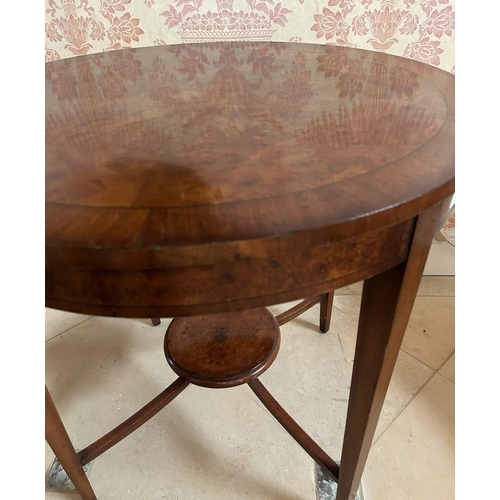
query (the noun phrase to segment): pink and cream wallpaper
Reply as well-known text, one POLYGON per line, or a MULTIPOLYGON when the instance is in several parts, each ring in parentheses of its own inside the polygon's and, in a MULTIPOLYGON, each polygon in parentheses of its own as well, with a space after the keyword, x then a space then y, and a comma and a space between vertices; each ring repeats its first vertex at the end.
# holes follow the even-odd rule
POLYGON ((189 43, 205 41, 258 40, 333 44, 382 51, 414 59, 454 72, 454 45, 455 13, 454 0, 46 0, 46 61, 101 51, 158 44, 189 43))

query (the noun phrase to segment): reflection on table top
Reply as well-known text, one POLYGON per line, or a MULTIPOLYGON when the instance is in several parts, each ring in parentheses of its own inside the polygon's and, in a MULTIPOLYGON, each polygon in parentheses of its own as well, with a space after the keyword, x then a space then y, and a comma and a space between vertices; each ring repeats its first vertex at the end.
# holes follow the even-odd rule
POLYGON ((399 205, 415 202, 415 211, 437 199, 453 180, 454 76, 421 63, 379 53, 333 46, 278 43, 220 43, 165 46, 103 53, 52 62, 46 65, 46 158, 47 246, 62 246, 139 248, 149 246, 197 244, 257 238, 345 223, 399 205))

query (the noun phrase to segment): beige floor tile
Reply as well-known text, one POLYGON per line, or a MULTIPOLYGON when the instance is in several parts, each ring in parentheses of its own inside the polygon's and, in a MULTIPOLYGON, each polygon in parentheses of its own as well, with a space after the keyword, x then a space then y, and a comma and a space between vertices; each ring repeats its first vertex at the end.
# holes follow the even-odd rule
POLYGON ((417 297, 411 315, 409 323, 402 346, 405 351, 435 370, 439 369, 455 350, 454 326, 455 314, 455 297, 417 297))
MULTIPOLYGON (((418 292, 418 297, 454 297, 455 291, 455 278, 451 276, 423 276, 418 292)), ((334 300, 334 306, 355 320, 359 319, 359 315, 361 300, 361 287, 358 288, 359 293, 343 293, 345 294, 336 293, 334 300)))
POLYGON ((439 373, 440 373, 448 379, 453 382, 455 382, 455 354, 453 354, 450 358, 445 364, 439 371, 439 373))
MULTIPOLYGON (((334 459, 339 459, 343 435, 354 353, 357 328, 357 322, 341 311, 334 308, 330 332, 315 339, 317 332, 317 317, 319 310, 317 306, 294 321, 282 327, 283 333, 282 347, 278 358, 269 371, 262 377, 262 381, 268 381, 270 388, 277 398, 300 424, 328 451, 335 455, 334 459), (335 420, 327 423, 331 415, 335 415, 335 420)), ((403 410, 431 377, 435 372, 409 354, 401 350, 375 435, 376 439, 403 410)))
MULTIPOLYGON (((220 391, 191 387, 144 426, 96 460, 89 475, 100 499, 143 499, 154 500, 164 498, 181 500, 230 498, 234 499, 315 500, 314 469, 312 460, 250 394, 249 388, 241 387, 220 391)), ((80 449, 122 421, 164 389, 175 377, 165 361, 162 349, 165 320, 160 328, 154 328, 145 320, 126 320, 95 317, 46 343, 46 381, 75 446, 80 449)), ((46 493, 46 500, 63 500, 62 494, 46 493)), ((50 466, 53 456, 51 450, 47 447, 46 466, 50 466)))
MULTIPOLYGON (((431 296, 440 292, 444 294, 451 293, 450 278, 444 277, 425 281, 421 289, 429 294, 417 296, 410 319, 403 343, 403 349, 410 354, 436 371, 454 351, 454 330, 455 298, 451 296, 431 296)), ((344 296, 336 296, 334 300, 334 306, 353 320, 358 321, 361 301, 361 296, 348 295, 344 296)), ((355 338, 352 334, 351 328, 341 333, 341 340, 348 359, 353 359, 355 338)))
POLYGON ((455 498, 454 485, 454 384, 437 373, 418 395, 374 445, 370 453, 363 478, 363 489, 366 500, 451 500, 455 498))
POLYGON ((352 362, 346 360, 336 329, 341 326, 342 320, 332 321, 332 327, 327 334, 320 334, 318 328, 319 308, 315 307, 296 320, 287 324, 282 327, 282 342, 278 358, 268 371, 260 378, 272 394, 301 426, 336 460, 340 459, 350 381, 352 370, 352 362))
POLYGON ((45 307, 45 339, 46 341, 75 326, 89 319, 91 316, 80 314, 67 312, 45 307))
POLYGON ((454 227, 452 228, 443 228, 442 227, 441 232, 446 241, 453 246, 455 246, 455 229, 454 227))
POLYGON ((400 351, 384 404, 376 430, 374 440, 378 439, 383 432, 390 426, 398 415, 402 412, 434 374, 432 370, 414 358, 403 351, 400 351))
POLYGON ((285 303, 274 305, 269 307, 268 309, 276 316, 297 304, 301 302, 300 300, 296 300, 298 301, 293 301, 285 303))
POLYGON ((358 321, 360 309, 361 299, 361 295, 340 295, 334 297, 334 307, 338 309, 348 316, 352 319, 358 321))
MULTIPOLYGON (((434 371, 414 357, 401 350, 399 354, 395 369, 375 434, 375 440, 384 432, 394 419, 409 403, 431 377, 434 371)), ((343 352, 347 361, 353 362, 354 358, 357 329, 358 321, 351 318, 359 316, 359 297, 348 296, 340 297, 333 312, 331 332, 337 332, 340 340, 343 352)))
MULTIPOLYGON (((447 296, 445 297, 455 296, 455 276, 423 276, 418 291, 418 295, 421 296, 447 296)), ((346 296, 361 296, 363 287, 363 282, 361 281, 354 284, 335 290, 335 297, 346 296)), ((359 306, 360 299, 352 299, 352 302, 343 302, 338 300, 339 304, 344 304, 346 308, 348 304, 356 304, 359 306)), ((285 310, 289 304, 296 304, 297 302, 282 305, 281 310, 285 310)), ((281 306, 273 306, 279 308, 281 306)), ((354 312, 355 310, 350 311, 354 312)))
POLYGON ((435 296, 448 297, 455 296, 455 276, 423 276, 418 291, 418 296, 435 296))
MULTIPOLYGON (((220 391, 197 388, 192 386, 143 427, 94 462, 90 475, 101 500, 122 499, 141 499, 154 500, 162 498, 183 500, 204 499, 315 500, 313 462, 263 407, 247 386, 220 391)), ((122 421, 164 389, 175 377, 163 357, 163 339, 169 320, 162 319, 162 326, 152 328, 151 321, 92 317, 46 343, 46 381, 75 446, 81 449, 122 421)), ((318 333, 319 304, 282 328, 282 344, 277 360, 260 379, 288 412, 336 459, 340 457, 357 328, 356 305, 360 297, 353 294, 337 295, 330 331, 326 334, 318 333)), ((401 352, 377 432, 378 437, 397 416, 395 423, 382 434, 375 446, 382 442, 407 410, 403 410, 432 374, 431 370, 405 352, 401 352)), ((422 322, 429 311, 431 321, 441 321, 436 317, 436 308, 429 307, 425 300, 440 301, 440 297, 422 297, 422 322)), ((75 495, 47 493, 46 500, 75 500, 75 495)), ((270 309, 277 314, 295 303, 274 306, 270 309)), ((50 465, 54 454, 46 447, 46 467, 50 465)), ((375 500, 366 494, 365 500, 375 500)))
POLYGON ((349 316, 335 307, 332 314, 331 331, 337 334, 339 338, 346 361, 353 362, 354 360, 356 339, 357 337, 358 321, 353 319, 349 316))
POLYGON ((455 247, 447 242, 433 242, 429 254, 423 273, 424 275, 445 276, 455 276, 455 247))
POLYGON ((363 286, 363 282, 361 281, 351 285, 339 289, 335 291, 336 296, 337 295, 361 295, 363 286))
POLYGON ((90 478, 100 499, 174 499, 181 500, 229 498, 233 499, 314 500, 315 494, 312 461, 267 413, 260 405, 255 405, 242 388, 213 391, 191 386, 168 407, 137 431, 95 461, 90 478))

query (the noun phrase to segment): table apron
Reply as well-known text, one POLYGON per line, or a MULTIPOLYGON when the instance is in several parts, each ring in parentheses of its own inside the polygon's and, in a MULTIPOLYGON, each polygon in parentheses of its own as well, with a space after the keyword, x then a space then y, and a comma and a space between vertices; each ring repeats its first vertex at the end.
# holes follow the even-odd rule
POLYGON ((211 265, 189 266, 172 269, 96 269, 51 265, 46 266, 46 306, 74 312, 107 316, 136 317, 170 317, 234 311, 249 308, 265 306, 302 298, 321 293, 362 280, 391 268, 405 260, 409 248, 415 220, 411 219, 401 223, 344 240, 306 246, 293 242, 294 236, 286 237, 293 241, 273 242, 275 252, 256 249, 253 256, 250 241, 245 257, 233 260, 218 262, 211 265))

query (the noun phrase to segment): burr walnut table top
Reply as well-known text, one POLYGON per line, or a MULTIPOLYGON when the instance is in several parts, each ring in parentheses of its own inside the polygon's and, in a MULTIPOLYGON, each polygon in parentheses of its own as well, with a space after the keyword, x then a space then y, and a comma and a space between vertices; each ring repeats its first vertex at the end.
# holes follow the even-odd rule
POLYGON ((261 375, 272 364, 278 353, 280 342, 280 331, 278 323, 272 313, 266 307, 229 313, 212 314, 187 318, 183 317, 175 318, 170 324, 165 335, 164 348, 168 363, 177 374, 194 384, 211 388, 220 388, 238 386, 261 375))
POLYGON ((380 53, 334 46, 265 42, 259 43, 221 43, 162 46, 87 55, 46 64, 46 306, 84 313, 127 316, 158 317, 233 311, 309 296, 378 273, 405 259, 413 217, 450 196, 454 190, 454 76, 428 65, 380 53))

